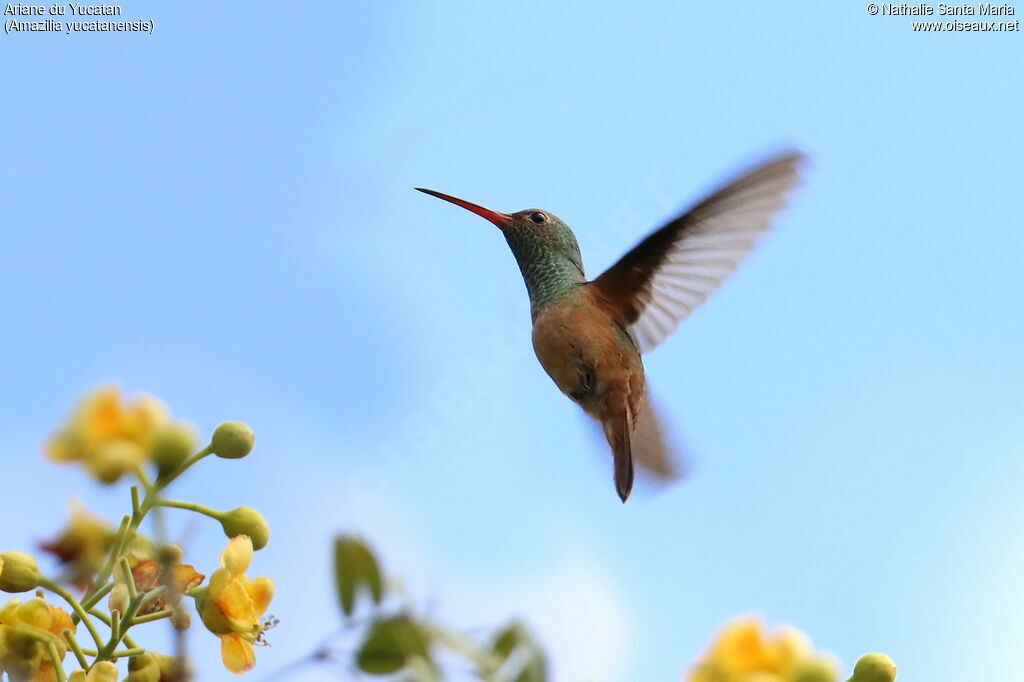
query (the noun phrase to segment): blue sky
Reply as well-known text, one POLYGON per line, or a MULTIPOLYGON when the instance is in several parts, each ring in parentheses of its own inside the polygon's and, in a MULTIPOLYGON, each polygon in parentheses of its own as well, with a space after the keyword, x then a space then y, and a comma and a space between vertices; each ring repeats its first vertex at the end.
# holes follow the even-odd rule
MULTIPOLYGON (((890 653, 905 679, 1002 679, 1015 672, 1024 620, 1024 520, 1019 499, 1024 473, 1020 186, 1021 34, 913 33, 908 17, 869 16, 861 3, 795 3, 729 10, 714 5, 519 2, 515 8, 413 3, 307 3, 300 8, 229 3, 122 4, 125 16, 155 19, 154 35, 4 35, 0 160, 3 218, 0 450, 8 521, 0 527, 0 547, 27 550, 64 522, 69 495, 114 518, 128 505, 127 489, 94 487, 79 472, 43 462, 39 446, 83 391, 107 381, 158 395, 207 433, 223 419, 246 419, 257 433, 257 450, 246 461, 207 461, 173 493, 214 506, 257 505, 272 523, 273 539, 251 569, 279 583, 272 611, 282 620, 251 678, 258 679, 303 653, 337 624, 329 576, 329 537, 339 529, 364 532, 410 591, 447 619, 469 627, 496 625, 513 613, 528 619, 548 644, 559 680, 678 679, 721 623, 745 612, 800 627, 848 668, 866 650, 890 653), (497 230, 477 217, 411 190, 424 185, 505 211, 537 206, 553 211, 575 228, 589 273, 596 275, 645 234, 737 168, 790 145, 812 157, 802 192, 739 274, 646 362, 650 382, 693 455, 694 475, 679 486, 617 502, 605 453, 532 357, 528 303, 518 270, 497 230)), ((211 570, 223 541, 217 527, 189 524, 191 561, 211 570)), ((214 638, 194 633, 204 681, 224 679, 214 638)))

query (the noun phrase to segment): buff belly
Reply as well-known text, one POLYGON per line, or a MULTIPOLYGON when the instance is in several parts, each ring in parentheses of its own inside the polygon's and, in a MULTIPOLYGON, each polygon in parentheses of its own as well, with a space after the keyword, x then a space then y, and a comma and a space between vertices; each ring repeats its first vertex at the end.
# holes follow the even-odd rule
POLYGON ((541 311, 534 322, 532 338, 535 352, 542 366, 560 390, 595 418, 602 419, 611 412, 628 411, 635 420, 643 404, 645 385, 642 361, 634 343, 605 311, 578 299, 551 303, 541 311))

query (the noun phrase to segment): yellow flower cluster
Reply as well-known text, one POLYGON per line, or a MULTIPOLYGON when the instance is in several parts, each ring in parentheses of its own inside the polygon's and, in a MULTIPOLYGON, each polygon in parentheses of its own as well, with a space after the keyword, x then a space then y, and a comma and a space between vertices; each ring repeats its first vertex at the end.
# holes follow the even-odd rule
POLYGON ((837 676, 835 664, 829 658, 813 653, 808 638, 796 628, 782 627, 772 634, 766 633, 762 621, 753 617, 745 617, 728 624, 723 628, 687 677, 688 682, 801 682, 805 680, 817 682, 833 682, 837 676))
POLYGON ((252 452, 256 437, 244 422, 228 421, 217 426, 208 445, 197 450, 198 431, 184 422, 172 422, 165 404, 149 395, 126 399, 117 386, 106 386, 88 393, 44 447, 46 454, 57 462, 78 462, 91 476, 109 485, 128 473, 138 480, 131 488, 131 511, 117 528, 73 503, 69 523, 56 537, 40 546, 58 559, 64 573, 51 577, 41 572, 34 556, 16 550, 0 551, 0 591, 17 594, 37 590, 34 600, 12 599, 0 609, 0 682, 118 682, 117 660, 128 659, 128 682, 174 682, 189 669, 187 660, 166 656, 137 645, 128 631, 139 625, 165 619, 180 632, 190 627, 192 618, 181 602, 186 595, 194 599, 205 626, 221 639, 223 663, 231 672, 242 673, 255 666, 255 644, 265 644, 265 631, 277 621, 262 618, 275 592, 271 578, 251 579, 245 574, 255 551, 268 545, 271 532, 264 516, 247 505, 223 512, 190 501, 165 498, 166 487, 209 455, 238 460, 252 452), (184 552, 177 544, 158 544, 138 531, 149 513, 167 508, 183 509, 216 520, 230 540, 207 586, 201 587, 206 577, 184 562, 184 552), (43 599, 46 590, 66 600, 74 617, 43 599), (80 668, 66 677, 62 665, 70 649, 80 668), (74 634, 80 621, 93 643, 83 648, 74 634), (63 585, 70 582, 84 591, 78 598, 63 585), (109 617, 95 607, 106 595, 109 617), (96 621, 106 626, 110 636, 103 635, 96 621))
POLYGON ((112 483, 144 462, 150 455, 156 435, 169 421, 169 412, 164 404, 156 398, 146 395, 139 396, 133 401, 125 401, 118 387, 109 386, 98 389, 86 396, 68 422, 47 444, 47 454, 58 462, 81 461, 89 472, 104 483, 112 483))
POLYGON ((25 602, 16 598, 8 601, 0 611, 0 674, 6 672, 11 680, 24 680, 28 682, 56 682, 57 677, 53 662, 48 650, 49 643, 55 645, 59 660, 63 660, 68 648, 62 633, 65 629, 74 632, 76 628, 68 614, 59 607, 48 604, 40 596, 25 602))

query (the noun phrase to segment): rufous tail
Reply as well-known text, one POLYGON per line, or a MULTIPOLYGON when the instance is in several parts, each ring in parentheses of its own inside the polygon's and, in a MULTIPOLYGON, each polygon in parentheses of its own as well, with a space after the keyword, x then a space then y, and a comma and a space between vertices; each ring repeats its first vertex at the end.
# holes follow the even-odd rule
POLYGON ((604 432, 613 452, 614 462, 614 477, 617 493, 624 504, 628 498, 632 488, 634 475, 630 436, 631 429, 630 420, 627 412, 623 411, 619 415, 610 418, 603 422, 604 432))

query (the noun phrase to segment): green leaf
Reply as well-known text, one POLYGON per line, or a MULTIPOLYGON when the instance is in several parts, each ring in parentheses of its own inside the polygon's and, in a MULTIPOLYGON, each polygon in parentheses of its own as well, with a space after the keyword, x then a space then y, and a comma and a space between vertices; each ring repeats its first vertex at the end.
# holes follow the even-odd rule
POLYGON ((356 567, 361 583, 367 587, 375 604, 379 604, 383 598, 382 577, 377 560, 365 543, 356 541, 353 550, 356 567))
POLYGON ((417 657, 429 663, 429 636, 412 618, 404 615, 375 621, 370 628, 366 638, 357 653, 357 664, 365 673, 382 675, 394 673, 404 668, 413 657, 417 657))
POLYGON ((335 539, 334 556, 335 579, 338 595, 343 613, 347 616, 351 616, 354 609, 356 584, 358 577, 358 572, 355 567, 354 553, 352 548, 354 539, 346 536, 340 536, 335 539))
POLYGON ((524 648, 529 652, 529 656, 513 682, 547 682, 547 664, 545 655, 533 639, 528 629, 521 623, 514 620, 496 633, 492 645, 492 649, 496 657, 505 663, 515 649, 524 648))
POLYGON ((355 608, 357 593, 362 590, 368 590, 375 604, 379 604, 383 597, 382 577, 378 562, 366 543, 354 536, 340 535, 335 540, 335 576, 337 591, 343 613, 347 616, 351 616, 355 608))
POLYGON ((506 660, 513 650, 522 643, 528 643, 530 640, 529 634, 523 625, 517 621, 513 621, 497 632, 492 645, 493 652, 502 661, 506 660))
POLYGON ((515 682, 547 682, 547 663, 546 658, 543 653, 539 648, 534 647, 531 658, 527 664, 516 679, 515 682))

